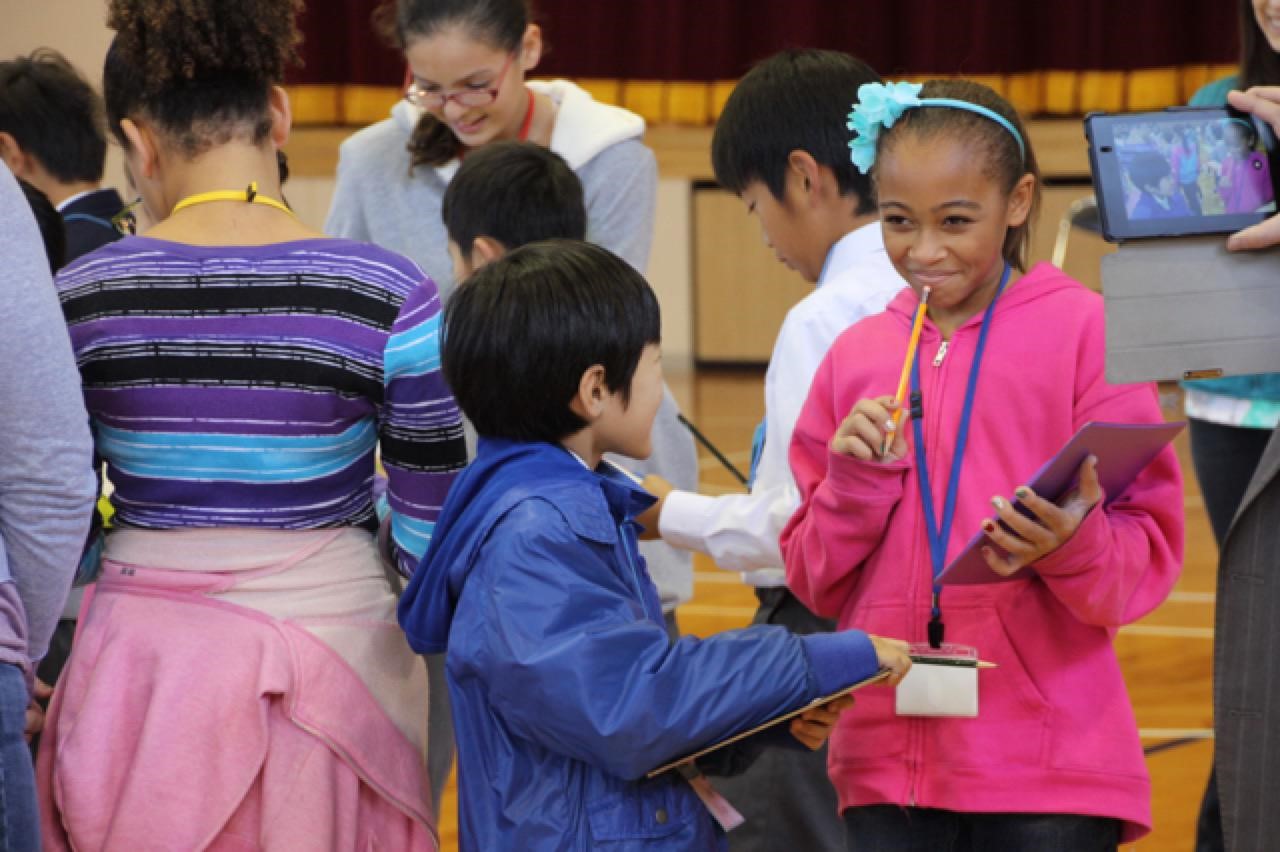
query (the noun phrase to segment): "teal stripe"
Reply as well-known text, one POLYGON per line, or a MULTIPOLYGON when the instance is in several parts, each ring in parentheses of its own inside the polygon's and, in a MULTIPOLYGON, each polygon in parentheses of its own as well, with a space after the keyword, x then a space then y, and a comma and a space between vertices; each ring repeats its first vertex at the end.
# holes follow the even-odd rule
POLYGON ((96 424, 99 452, 124 473, 135 476, 186 481, 231 481, 266 484, 283 484, 320 478, 338 473, 365 458, 376 446, 376 428, 372 418, 366 418, 339 434, 330 436, 277 436, 138 432, 96 424))
POLYGON ((384 371, 388 382, 393 379, 424 375, 440 369, 440 315, 437 313, 423 323, 389 337, 384 356, 384 371))
POLYGON ((393 538, 398 546, 404 551, 412 554, 415 562, 421 560, 429 545, 434 531, 434 522, 409 517, 399 512, 393 512, 391 529, 393 538))

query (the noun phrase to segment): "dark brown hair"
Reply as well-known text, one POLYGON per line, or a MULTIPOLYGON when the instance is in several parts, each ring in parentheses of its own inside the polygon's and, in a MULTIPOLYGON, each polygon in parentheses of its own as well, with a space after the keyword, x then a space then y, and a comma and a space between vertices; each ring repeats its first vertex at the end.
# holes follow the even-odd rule
POLYGON ((1280 55, 1271 46, 1258 24, 1252 0, 1240 0, 1239 6, 1240 14, 1239 18, 1241 53, 1240 66, 1238 74, 1238 88, 1243 89, 1260 85, 1280 85, 1280 55))
MULTIPOLYGON (((989 87, 967 80, 932 80, 925 83, 920 98, 947 98, 965 101, 984 107, 1005 118, 1018 130, 1025 146, 1025 158, 1016 140, 1005 127, 987 117, 964 109, 943 107, 908 109, 892 127, 881 134, 877 148, 877 164, 889 148, 909 132, 921 139, 937 136, 962 139, 973 147, 977 164, 986 176, 999 183, 1007 196, 1026 173, 1036 178, 1031 207, 1025 223, 1008 229, 1002 251, 1005 260, 1018 270, 1025 272, 1031 227, 1040 207, 1040 172, 1024 126, 1013 107, 989 87)), ((872 177, 876 177, 877 169, 873 166, 872 177)))
POLYGON ((60 54, 52 49, 41 48, 26 56, 0 62, 0 131, 11 134, 19 146, 60 182, 100 181, 103 175, 107 144, 102 100, 85 78, 60 54))
MULTIPOLYGON (((531 0, 386 0, 374 13, 375 28, 394 46, 403 52, 411 42, 452 27, 461 27, 473 38, 503 51, 514 52, 520 47, 525 32, 532 19, 531 0)), ((459 155, 461 145, 448 126, 425 112, 412 132, 408 147, 411 157, 410 171, 421 165, 442 166, 459 155)))
POLYGON ((107 22, 116 32, 105 62, 103 83, 109 129, 125 145, 119 121, 136 113, 144 114, 190 157, 242 135, 261 145, 270 132, 269 88, 282 80, 287 66, 297 60, 296 47, 300 39, 294 20, 303 0, 109 0, 107 22))

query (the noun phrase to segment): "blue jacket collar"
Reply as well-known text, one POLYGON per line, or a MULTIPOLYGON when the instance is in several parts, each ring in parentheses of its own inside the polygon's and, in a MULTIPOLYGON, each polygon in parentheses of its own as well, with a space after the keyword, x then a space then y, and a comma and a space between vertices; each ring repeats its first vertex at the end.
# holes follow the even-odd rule
POLYGON ((619 541, 618 527, 652 505, 656 499, 607 461, 592 472, 578 458, 558 444, 521 442, 481 437, 475 459, 454 482, 434 528, 431 544, 401 598, 397 614, 413 648, 421 653, 441 653, 445 647, 455 605, 477 553, 491 529, 505 513, 524 499, 537 498, 555 505, 576 535, 610 547, 619 541))

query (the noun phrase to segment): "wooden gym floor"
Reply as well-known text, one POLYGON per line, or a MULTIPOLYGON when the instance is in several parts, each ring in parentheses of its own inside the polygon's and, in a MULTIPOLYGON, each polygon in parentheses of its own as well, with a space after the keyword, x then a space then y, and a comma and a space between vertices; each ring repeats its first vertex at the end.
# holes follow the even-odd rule
MULTIPOLYGON (((1115 642, 1144 739, 1153 786, 1154 831, 1144 840, 1125 849, 1140 852, 1181 852, 1193 849, 1197 814, 1212 756, 1212 652, 1216 549, 1195 479, 1185 434, 1176 441, 1186 483, 1187 543, 1183 574, 1168 601, 1144 620, 1121 630, 1115 642)), ((743 471, 748 466, 752 433, 762 414, 763 370, 739 369, 667 374, 669 384, 684 413, 743 471)), ((735 573, 720 571, 708 557, 696 557, 694 598, 677 612, 682 632, 701 636, 746 625, 754 612, 755 598, 735 573)), ((736 481, 707 451, 700 448, 700 477, 705 493, 737 491, 736 481)), ((443 797, 439 822, 443 850, 457 849, 456 792, 452 779, 443 797)), ((1175 386, 1161 388, 1167 418, 1181 419, 1181 399, 1175 386)))

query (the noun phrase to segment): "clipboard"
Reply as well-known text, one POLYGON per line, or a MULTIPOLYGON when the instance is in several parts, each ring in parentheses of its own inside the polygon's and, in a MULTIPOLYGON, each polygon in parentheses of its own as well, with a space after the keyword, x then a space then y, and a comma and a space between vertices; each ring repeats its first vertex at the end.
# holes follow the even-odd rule
MULTIPOLYGON (((1075 486, 1078 468, 1090 454, 1096 455, 1099 479, 1108 503, 1116 498, 1186 426, 1185 421, 1157 424, 1138 424, 1090 422, 1081 427, 1056 455, 1040 468, 1027 484, 1039 496, 1056 502, 1075 486)), ((980 530, 969 542, 961 553, 946 566, 937 579, 942 585, 973 585, 1006 582, 1023 578, 1033 569, 1029 565, 1007 577, 993 572, 982 557, 981 547, 990 542, 980 530)), ((1032 515, 1016 498, 1012 506, 1025 515, 1032 515)), ((998 553, 1001 549, 991 544, 998 553)))
POLYGON ((806 705, 775 717, 750 729, 730 736, 702 749, 662 765, 648 772, 645 777, 651 778, 695 760, 703 756, 774 726, 790 720, 814 708, 836 699, 850 694, 864 687, 884 682, 893 674, 889 669, 881 669, 872 676, 836 692, 818 698, 806 705))

